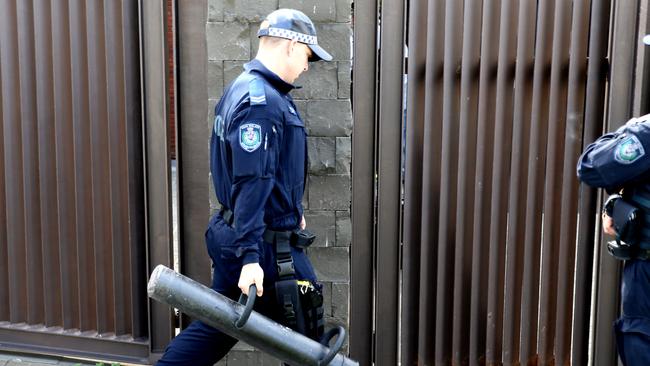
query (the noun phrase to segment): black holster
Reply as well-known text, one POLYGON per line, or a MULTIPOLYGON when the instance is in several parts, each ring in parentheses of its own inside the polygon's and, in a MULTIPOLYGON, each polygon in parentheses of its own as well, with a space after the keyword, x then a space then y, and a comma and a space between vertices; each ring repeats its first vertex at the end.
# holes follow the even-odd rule
MULTIPOLYGON (((282 314, 281 323, 315 340, 319 341, 324 329, 323 316, 323 297, 321 291, 309 281, 297 281, 295 274, 295 269, 291 252, 291 246, 304 247, 306 242, 297 240, 295 232, 280 232, 267 230, 264 236, 265 241, 272 243, 275 250, 278 273, 278 279, 275 284, 276 298, 282 314)), ((307 246, 313 242, 313 238, 309 238, 307 246)))

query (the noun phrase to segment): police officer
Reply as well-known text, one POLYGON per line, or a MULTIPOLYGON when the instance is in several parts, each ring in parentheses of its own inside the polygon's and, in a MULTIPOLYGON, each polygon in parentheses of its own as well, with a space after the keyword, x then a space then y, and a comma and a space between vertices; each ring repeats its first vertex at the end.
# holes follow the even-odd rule
MULTIPOLYGON (((299 10, 281 9, 270 13, 261 24, 258 34, 260 41, 257 57, 244 66, 245 71, 227 87, 215 110, 215 120, 210 143, 211 171, 216 195, 222 207, 221 211, 210 220, 206 235, 207 248, 213 263, 213 276, 212 289, 233 299, 242 293, 252 296, 257 295, 256 310, 285 324, 296 326, 295 300, 279 305, 277 283, 296 283, 285 279, 306 280, 311 288, 320 289, 312 267, 301 246, 296 244, 294 233, 305 228, 302 200, 305 185, 307 161, 306 135, 304 124, 289 93, 295 88, 293 84, 300 74, 307 70, 309 61, 330 61, 332 56, 319 46, 314 23, 299 10), (252 283, 256 285, 258 294, 247 294, 252 283)), ((171 342, 158 365, 213 365, 233 347, 236 340, 199 321, 195 321, 171 342)))
POLYGON ((618 240, 608 243, 608 249, 612 255, 625 261, 622 277, 621 295, 622 299, 622 316, 614 323, 618 353, 624 365, 650 365, 650 114, 639 118, 633 118, 615 132, 603 135, 586 148, 579 160, 577 168, 579 178, 588 185, 606 189, 608 193, 622 193, 610 196, 605 204, 602 214, 603 229, 605 233, 615 236, 618 240))

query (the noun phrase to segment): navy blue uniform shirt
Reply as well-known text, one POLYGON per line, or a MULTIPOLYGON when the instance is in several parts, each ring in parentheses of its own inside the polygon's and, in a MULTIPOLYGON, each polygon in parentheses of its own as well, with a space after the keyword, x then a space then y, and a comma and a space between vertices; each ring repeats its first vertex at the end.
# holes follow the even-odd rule
POLYGON ((614 132, 603 135, 587 147, 579 159, 577 166, 577 174, 582 181, 593 187, 604 188, 610 193, 620 190, 623 186, 640 182, 648 183, 650 175, 650 156, 645 156, 650 153, 650 114, 641 117, 632 119, 614 132))
POLYGON ((269 70, 259 60, 253 60, 244 66, 245 71, 227 87, 215 110, 215 121, 210 144, 211 170, 216 196, 223 207, 234 211, 234 220, 232 225, 236 232, 234 247, 236 257, 243 257, 243 264, 259 262, 263 233, 266 228, 274 230, 291 230, 298 227, 303 214, 302 199, 305 184, 307 153, 305 128, 289 93, 294 87, 269 70))

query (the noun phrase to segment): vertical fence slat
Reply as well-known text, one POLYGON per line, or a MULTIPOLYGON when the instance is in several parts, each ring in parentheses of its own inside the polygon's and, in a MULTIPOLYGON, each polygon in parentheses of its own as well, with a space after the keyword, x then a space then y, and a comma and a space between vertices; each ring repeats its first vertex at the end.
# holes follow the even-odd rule
POLYGON ((530 147, 528 157, 526 204, 524 255, 522 306, 522 340, 520 358, 522 364, 527 364, 536 360, 538 315, 540 252, 542 210, 542 202, 543 184, 539 184, 543 176, 543 163, 546 150, 546 131, 544 123, 547 119, 548 89, 548 78, 550 70, 551 43, 553 18, 552 12, 553 1, 538 2, 535 55, 534 63, 530 137, 530 147))
POLYGON ((105 30, 105 16, 103 8, 103 2, 92 2, 86 4, 88 37, 88 45, 90 100, 91 142, 93 197, 93 216, 95 257, 97 280, 103 286, 97 288, 97 330, 100 334, 113 331, 114 323, 114 304, 111 298, 114 291, 114 285, 110 270, 112 266, 112 239, 113 241, 111 210, 110 173, 109 141, 107 94, 106 86, 107 76, 105 30))
POLYGON ((462 2, 450 0, 446 2, 445 17, 445 30, 444 47, 442 125, 440 191, 440 210, 437 242, 438 246, 438 267, 436 297, 437 306, 436 310, 435 361, 439 363, 448 363, 451 358, 452 322, 451 316, 453 303, 453 250, 455 238, 456 198, 458 131, 459 103, 460 82, 457 71, 460 66, 461 60, 462 22, 462 2))
MULTIPOLYGON (((488 293, 488 244, 485 239, 489 237, 489 218, 490 208, 492 164, 490 158, 493 154, 494 113, 495 99, 494 67, 497 63, 498 37, 481 37, 481 61, 479 73, 479 97, 477 113, 477 139, 475 185, 473 192, 467 192, 474 195, 472 256, 473 260, 471 307, 470 333, 470 362, 476 364, 481 358, 486 359, 486 348, 489 344, 487 301, 488 293)), ((491 0, 484 3, 482 18, 481 34, 494 34, 498 32, 498 28, 496 9, 500 1, 491 0)))
POLYGON ((542 253, 542 264, 540 294, 539 359, 541 364, 546 364, 554 361, 553 346, 553 337, 555 333, 555 323, 557 298, 558 250, 560 227, 561 188, 562 170, 557 167, 563 166, 561 158, 564 147, 564 139, 560 137, 566 122, 566 85, 568 66, 569 35, 570 15, 571 3, 558 1, 555 5, 553 33, 548 116, 546 121, 547 125, 547 142, 545 165, 545 178, 543 210, 542 253))
MULTIPOLYGON (((572 362, 576 365, 586 364, 593 361, 588 358, 589 343, 593 341, 595 335, 589 333, 592 304, 592 289, 594 257, 597 256, 598 250, 594 249, 596 218, 598 214, 597 205, 597 190, 581 184, 579 190, 579 222, 576 255, 576 268, 574 309, 576 309, 573 325, 573 353, 572 362)), ((584 120, 584 129, 582 133, 583 146, 595 140, 602 130, 604 122, 603 110, 605 103, 606 70, 608 65, 607 57, 610 11, 611 2, 604 0, 593 0, 591 10, 590 34, 589 43, 589 59, 587 73, 584 120)))
POLYGON ((457 364, 466 363, 469 349, 470 311, 472 259, 472 232, 466 229, 472 227, 474 201, 473 196, 466 193, 474 186, 477 126, 478 90, 480 63, 481 24, 482 8, 481 1, 465 1, 462 40, 462 60, 461 67, 459 129, 458 148, 458 159, 459 163, 457 180, 458 184, 456 195, 457 206, 455 228, 456 232, 454 262, 452 321, 452 363, 457 364))
MULTIPOLYGON (((41 216, 38 156, 37 116, 36 112, 37 106, 34 96, 36 92, 35 67, 35 55, 34 44, 35 40, 33 2, 19 1, 17 5, 17 15, 20 69, 20 90, 21 110, 20 121, 22 128, 22 150, 24 180, 25 216, 26 223, 41 216)), ((43 297, 43 283, 42 252, 40 243, 42 230, 40 225, 29 225, 25 233, 27 275, 27 323, 32 324, 42 323, 44 318, 43 297)))
MULTIPOLYGON (((582 134, 582 127, 584 116, 584 103, 587 57, 589 14, 590 0, 573 1, 570 40, 566 110, 561 112, 566 113, 566 121, 564 155, 561 160, 564 165, 562 178, 560 216, 559 220, 560 228, 558 255, 557 309, 555 340, 555 358, 556 364, 569 364, 571 360, 571 325, 574 314, 573 309, 575 257, 578 197, 577 192, 578 182, 575 176, 575 167, 581 150, 582 134)), ((578 314, 583 309, 575 309, 578 314)))
POLYGON ((132 334, 134 338, 145 338, 148 334, 148 319, 147 298, 141 295, 146 292, 146 282, 139 280, 141 274, 146 272, 146 244, 146 225, 144 215, 144 204, 142 140, 142 110, 139 101, 141 100, 140 48, 139 36, 140 32, 140 23, 138 19, 139 9, 139 4, 135 2, 122 1, 122 12, 124 32, 123 36, 125 79, 125 115, 127 127, 126 136, 127 151, 128 181, 128 225, 130 245, 128 254, 130 261, 125 262, 125 270, 130 270, 130 295, 131 303, 126 305, 133 309, 132 324, 132 334))
MULTIPOLYGON (((142 41, 143 83, 145 132, 145 155, 161 157, 157 160, 149 160, 146 166, 147 222, 149 253, 149 272, 157 263, 172 267, 172 257, 171 175, 168 148, 168 116, 165 103, 165 94, 166 76, 164 44, 164 14, 162 1, 147 1, 141 3, 141 17, 143 33, 142 41)), ((173 336, 172 313, 168 306, 149 300, 149 314, 152 327, 150 345, 152 352, 162 352, 173 336)))
POLYGON ((506 289, 504 285, 506 256, 506 228, 508 216, 507 210, 508 204, 508 181, 512 143, 512 112, 513 94, 512 85, 514 53, 516 43, 513 34, 516 10, 510 1, 502 1, 500 5, 499 26, 498 64, 497 69, 494 131, 493 166, 491 192, 490 216, 488 290, 488 314, 494 314, 488 321, 488 362, 499 363, 503 361, 504 307, 504 296, 511 296, 511 293, 504 293, 506 289))
MULTIPOLYGON (((4 123, 5 119, 4 110, 4 105, 5 101, 3 91, 3 66, 4 62, 3 53, 4 43, 5 41, 0 34, 0 133, 0 140, 3 144, 0 144, 0 321, 6 321, 10 318, 9 295, 8 251, 7 222, 7 208, 6 187, 5 183, 7 171, 5 169, 5 164, 4 157, 6 153, 4 133, 4 123)), ((0 24, 0 29, 5 30, 0 24)))
POLYGON ((384 1, 381 6, 381 30, 380 61, 382 66, 379 72, 379 89, 380 95, 378 111, 377 138, 378 144, 377 157, 378 161, 377 170, 377 220, 383 224, 377 227, 377 280, 376 297, 376 365, 397 365, 398 323, 398 294, 400 230, 399 222, 400 214, 401 139, 395 136, 401 136, 403 68, 404 40, 404 1, 384 1))
POLYGON ((52 43, 53 55, 52 59, 55 91, 55 113, 52 120, 55 126, 56 144, 56 167, 57 173, 59 232, 60 245, 59 249, 60 257, 60 267, 57 275, 61 276, 63 316, 63 327, 67 329, 72 328, 79 328, 79 296, 78 279, 81 274, 77 269, 77 250, 76 231, 78 227, 75 214, 76 200, 74 176, 75 176, 73 139, 74 133, 72 121, 72 104, 69 29, 68 13, 69 5, 67 1, 58 0, 52 3, 52 34, 57 34, 52 43))
POLYGON ((8 245, 7 256, 12 259, 8 261, 9 298, 10 312, 9 321, 14 322, 26 322, 27 298, 25 236, 25 214, 24 203, 21 124, 20 74, 17 15, 16 2, 9 0, 4 0, 1 4, 0 13, 8 15, 2 25, 1 32, 2 62, 4 71, 2 88, 4 135, 5 183, 7 199, 6 211, 11 214, 7 216, 7 241, 8 245))
POLYGON ((524 220, 527 209, 525 205, 527 180, 526 171, 530 133, 531 113, 532 75, 534 59, 532 45, 535 41, 536 11, 537 2, 533 0, 520 1, 518 15, 516 65, 515 70, 512 145, 509 190, 508 229, 506 256, 506 263, 505 286, 507 295, 504 300, 503 360, 505 365, 518 365, 521 344, 520 335, 522 300, 522 272, 524 260, 524 249, 521 245, 524 241, 524 220))
MULTIPOLYGON (((507 357, 511 357, 513 349, 507 348, 503 341, 505 330, 510 327, 508 314, 505 310, 505 303, 506 299, 514 296, 516 292, 511 288, 506 287, 505 275, 507 267, 508 251, 507 232, 509 191, 508 187, 512 155, 513 111, 514 96, 513 85, 517 39, 516 35, 518 4, 512 1, 506 0, 501 2, 500 13, 498 60, 496 83, 496 99, 494 149, 494 169, 492 187, 492 193, 490 238, 491 246, 490 260, 489 283, 493 277, 500 285, 500 289, 496 290, 497 297, 493 299, 488 298, 488 312, 493 307, 496 315, 494 334, 498 335, 498 341, 492 343, 501 350, 500 354, 493 353, 493 359, 502 361, 507 357)), ((488 294, 492 293, 488 284, 488 294)))
POLYGON ((372 364, 373 308, 373 288, 367 285, 373 282, 373 271, 374 205, 374 169, 374 155, 376 75, 376 50, 377 2, 370 0, 361 0, 354 3, 355 30, 354 35, 354 53, 353 70, 354 78, 352 99, 353 105, 354 131, 352 137, 353 154, 352 163, 355 168, 352 172, 352 206, 351 211, 352 223, 352 237, 351 256, 355 259, 351 267, 350 298, 350 356, 363 364, 372 364), (366 96, 372 95, 373 99, 366 96))
POLYGON ((444 47, 445 1, 429 1, 427 12, 427 38, 425 72, 425 83, 424 132, 423 141, 428 141, 423 147, 423 158, 422 187, 428 187, 422 193, 421 241, 420 272, 420 295, 418 307, 418 315, 420 323, 418 334, 418 361, 425 364, 433 364, 435 355, 432 345, 435 341, 437 305, 435 300, 437 281, 438 248, 436 239, 438 230, 439 203, 441 157, 441 129, 443 69, 444 47))
POLYGON ((418 302, 420 282, 419 278, 421 245, 422 187, 422 167, 423 147, 425 91, 424 85, 426 73, 426 49, 427 33, 420 30, 427 28, 427 2, 423 0, 412 0, 409 5, 408 54, 408 64, 406 134, 405 178, 404 197, 404 209, 402 291, 401 340, 401 365, 415 365, 417 361, 417 340, 419 319, 418 315, 418 302))
MULTIPOLYGON (((207 59, 204 30, 207 17, 208 0, 188 2, 176 2, 176 11, 173 15, 177 21, 179 39, 176 44, 178 61, 178 66, 175 77, 177 80, 178 92, 175 96, 178 109, 177 135, 181 139, 177 146, 177 173, 182 179, 179 200, 182 204, 180 215, 180 242, 183 249, 180 260, 181 272, 202 283, 210 283, 211 275, 210 270, 211 260, 206 254, 203 234, 205 230, 205 218, 210 215, 210 209, 205 203, 209 188, 205 183, 205 176, 209 171, 209 150, 205 148, 205 123, 190 123, 186 121, 204 121, 206 117, 206 105, 204 101, 208 100, 208 89, 206 85, 205 70, 206 66, 203 60, 207 59)), ((185 318, 181 318, 182 325, 185 318)))
POLYGON ((41 227, 42 269, 44 305, 45 309, 44 324, 48 326, 58 326, 62 325, 61 286, 61 277, 57 275, 60 267, 59 252, 57 202, 56 160, 55 130, 54 125, 51 121, 54 114, 54 101, 51 34, 52 30, 50 1, 42 0, 34 3, 35 35, 35 58, 40 61, 36 63, 36 96, 38 140, 38 157, 40 188, 41 214, 39 218, 41 227))
POLYGON ((87 45, 86 2, 79 0, 70 3, 69 14, 69 22, 71 57, 72 68, 78 71, 72 74, 71 89, 71 94, 73 98, 72 109, 72 123, 74 131, 74 154, 76 199, 75 210, 77 222, 77 231, 76 235, 78 255, 77 271, 85 275, 78 276, 78 282, 80 301, 80 329, 84 331, 96 329, 97 320, 96 303, 97 295, 95 253, 93 241, 94 236, 93 217, 93 201, 92 196, 93 190, 91 168, 91 146, 89 92, 88 51, 87 45))
POLYGON ((128 226, 123 217, 128 217, 128 203, 127 198, 128 190, 126 130, 126 124, 124 91, 123 34, 121 7, 121 2, 117 1, 104 2, 105 23, 106 67, 106 75, 108 133, 110 185, 110 212, 112 227, 112 267, 108 267, 112 273, 113 288, 112 299, 115 315, 113 328, 116 335, 130 334, 131 315, 130 308, 126 306, 130 301, 130 288, 129 271, 125 266, 130 260, 129 244, 127 230, 128 226))

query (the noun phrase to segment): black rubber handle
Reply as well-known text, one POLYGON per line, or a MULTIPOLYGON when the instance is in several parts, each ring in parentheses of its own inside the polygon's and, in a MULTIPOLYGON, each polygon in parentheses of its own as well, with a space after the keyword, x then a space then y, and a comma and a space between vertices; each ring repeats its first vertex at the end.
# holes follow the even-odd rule
POLYGON ((321 360, 318 362, 318 366, 325 366, 329 364, 335 357, 338 353, 342 347, 346 339, 346 333, 345 329, 341 326, 337 326, 336 328, 331 329, 322 336, 320 343, 326 346, 328 346, 331 339, 336 335, 338 335, 334 346, 330 348, 330 352, 321 360))
POLYGON ((249 288, 249 295, 247 299, 246 298, 247 296, 242 293, 239 299, 239 303, 244 304, 244 301, 246 306, 239 319, 234 323, 235 327, 239 329, 243 327, 246 323, 249 318, 254 306, 256 295, 257 290, 255 284, 251 284, 249 288))

